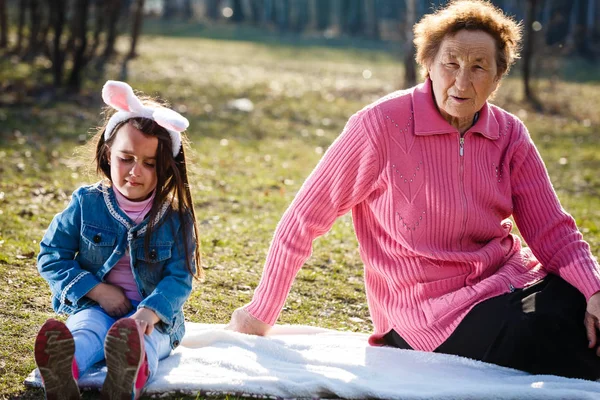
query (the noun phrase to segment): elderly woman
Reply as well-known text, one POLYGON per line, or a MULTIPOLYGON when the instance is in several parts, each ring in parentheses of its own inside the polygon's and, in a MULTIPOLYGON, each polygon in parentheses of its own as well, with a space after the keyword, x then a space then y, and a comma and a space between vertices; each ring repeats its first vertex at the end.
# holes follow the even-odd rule
POLYGON ((391 94, 356 113, 310 175, 278 225, 265 264, 262 277, 251 302, 233 313, 228 329, 264 336, 277 319, 298 270, 310 255, 313 240, 328 231, 338 217, 351 210, 365 270, 364 275, 368 303, 375 330, 370 339, 371 344, 455 354, 535 373, 592 379, 600 379, 599 334, 600 302, 600 268, 570 215, 561 207, 540 157, 523 123, 515 116, 487 102, 519 54, 520 26, 484 0, 459 0, 423 18, 415 27, 416 59, 425 72, 425 82, 413 88, 391 94), (519 238, 512 233, 511 215, 529 247, 523 247, 519 238))

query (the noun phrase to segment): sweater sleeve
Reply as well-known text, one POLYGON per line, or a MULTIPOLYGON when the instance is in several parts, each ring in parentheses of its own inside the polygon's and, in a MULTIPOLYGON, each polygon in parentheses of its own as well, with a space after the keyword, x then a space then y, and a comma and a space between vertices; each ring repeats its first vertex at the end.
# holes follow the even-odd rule
POLYGON ((372 128, 365 129, 365 125, 378 124, 380 120, 374 110, 360 112, 351 117, 340 136, 333 142, 316 167, 304 183, 280 221, 275 231, 266 260, 260 282, 254 293, 252 301, 246 306, 246 310, 254 317, 272 326, 277 319, 298 271, 311 254, 313 240, 327 232, 332 226, 337 218, 365 199, 371 192, 380 173, 380 164, 372 137, 372 128))
POLYGON ((575 221, 561 206, 551 183, 544 164, 523 123, 517 123, 515 129, 521 129, 519 143, 511 164, 511 174, 513 205, 513 215, 520 232, 536 257, 548 272, 558 275, 575 287, 588 299, 595 293, 600 291, 600 268, 588 245, 577 228, 575 221))

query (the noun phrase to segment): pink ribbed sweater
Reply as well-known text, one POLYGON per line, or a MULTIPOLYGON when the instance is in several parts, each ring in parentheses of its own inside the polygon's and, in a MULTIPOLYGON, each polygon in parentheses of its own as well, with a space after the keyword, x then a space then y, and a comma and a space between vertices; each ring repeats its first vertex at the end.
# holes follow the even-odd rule
POLYGON ((480 111, 478 121, 460 138, 459 132, 440 116, 433 99, 430 80, 414 88, 391 94, 355 114, 303 185, 278 225, 266 261, 261 280, 246 310, 262 322, 275 324, 297 272, 311 254, 313 240, 328 231, 338 217, 351 210, 362 259, 367 299, 375 330, 369 342, 380 345, 382 336, 394 328, 414 349, 432 351, 447 339, 469 310, 480 301, 529 285, 550 273, 557 274, 580 290, 588 298, 600 289, 600 269, 570 215, 561 208, 541 159, 522 122, 508 112, 487 103, 480 111), (530 248, 522 248, 519 238, 511 233, 511 214, 530 248))

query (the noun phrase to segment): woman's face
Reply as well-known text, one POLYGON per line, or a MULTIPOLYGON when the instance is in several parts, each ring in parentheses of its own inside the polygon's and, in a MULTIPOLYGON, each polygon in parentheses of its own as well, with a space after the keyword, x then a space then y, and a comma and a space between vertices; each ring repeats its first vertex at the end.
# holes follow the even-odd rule
POLYGON ((157 185, 156 160, 158 144, 158 138, 144 135, 140 130, 136 129, 133 125, 126 123, 115 132, 116 136, 109 151, 110 168, 110 172, 112 183, 116 189, 128 199, 134 201, 140 201, 148 198, 157 185))
POLYGON ((496 56, 496 47, 494 38, 486 32, 462 30, 451 36, 447 35, 443 40, 436 56, 428 68, 435 98, 438 107, 444 118, 456 127, 466 124, 471 125, 474 116, 483 106, 488 98, 498 86, 499 78, 497 71, 496 56))

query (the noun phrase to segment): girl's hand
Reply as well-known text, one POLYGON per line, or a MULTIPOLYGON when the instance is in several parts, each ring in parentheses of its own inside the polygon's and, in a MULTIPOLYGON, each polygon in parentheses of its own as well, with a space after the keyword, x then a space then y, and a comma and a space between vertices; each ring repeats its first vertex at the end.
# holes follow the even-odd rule
POLYGON ((85 296, 97 302, 106 312, 110 316, 116 318, 124 316, 131 311, 132 307, 130 300, 125 295, 123 290, 119 287, 104 283, 100 283, 87 293, 85 296))
POLYGON ((236 331, 242 333, 261 336, 265 336, 271 328, 271 326, 257 319, 251 315, 242 307, 235 310, 232 315, 230 323, 224 329, 236 331))
POLYGON ((593 294, 588 301, 584 321, 586 327, 589 344, 589 348, 593 348, 597 347, 596 352, 599 357, 600 355, 600 333, 599 335, 600 327, 600 292, 593 294))
POLYGON ((143 330, 145 334, 150 335, 154 328, 154 325, 160 321, 160 320, 156 313, 149 309, 141 307, 129 318, 135 319, 143 330))

